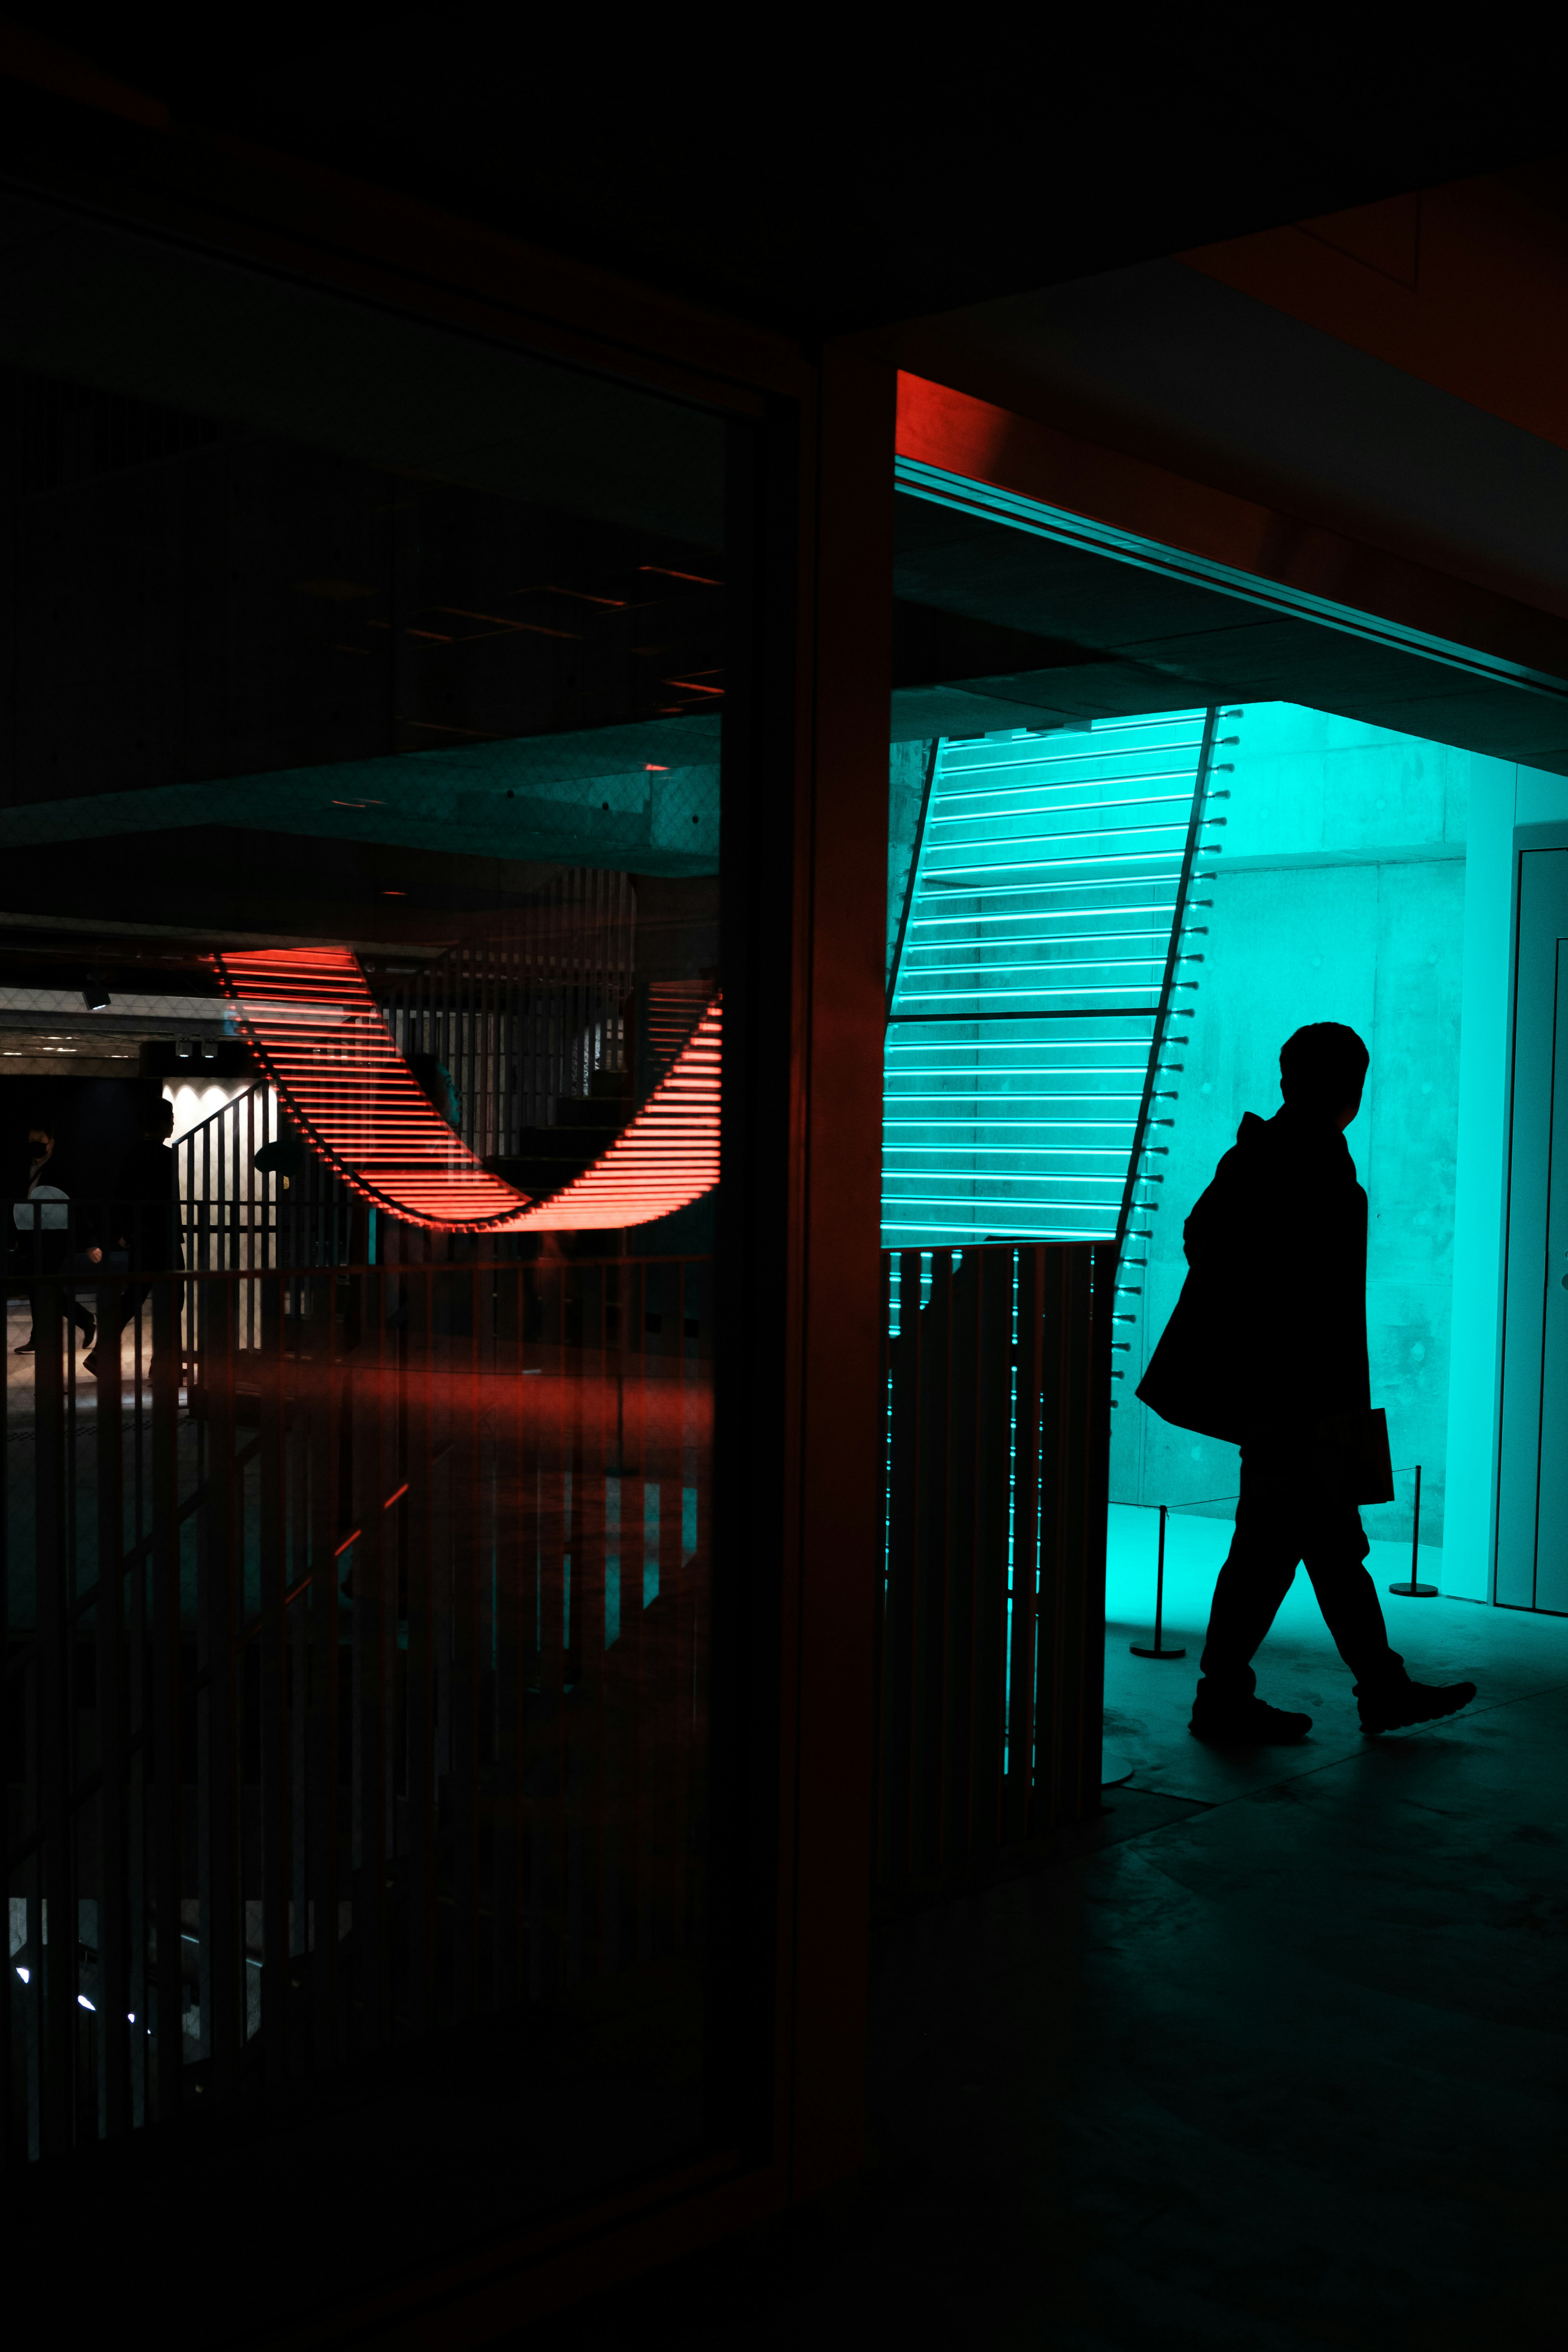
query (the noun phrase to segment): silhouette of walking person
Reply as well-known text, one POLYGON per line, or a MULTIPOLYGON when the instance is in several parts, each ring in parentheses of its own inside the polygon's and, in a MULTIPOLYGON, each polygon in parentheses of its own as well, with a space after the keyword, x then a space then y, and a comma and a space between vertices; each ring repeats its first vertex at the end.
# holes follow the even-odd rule
MULTIPOLYGON (((121 1333, 134 1321, 154 1291, 153 1276, 180 1271, 184 1263, 180 1231, 177 1160, 170 1144, 174 1123, 174 1107, 166 1097, 160 1097, 144 1114, 140 1139, 130 1154, 121 1173, 121 1212, 128 1228, 125 1237, 132 1276, 121 1292, 113 1337, 117 1355, 121 1333)), ((83 1358, 83 1369, 97 1377, 108 1368, 97 1348, 83 1358)))
POLYGON ((1413 1682, 1390 1645, 1376 1590, 1364 1564, 1369 1549, 1357 1504, 1370 1498, 1364 1469, 1372 1422, 1365 1308, 1367 1205, 1343 1132, 1359 1111, 1370 1055, 1355 1031, 1323 1022, 1297 1030, 1279 1052, 1282 1108, 1268 1121, 1249 1113, 1184 1227, 1189 1274, 1137 1393, 1164 1421, 1240 1445, 1241 1476, 1234 1539, 1216 1582, 1190 1730, 1215 1744, 1279 1743, 1305 1737, 1312 1718, 1270 1706, 1258 1697, 1252 1661, 1303 1560, 1330 1633, 1353 1675, 1363 1731, 1375 1734, 1453 1715, 1477 1695, 1473 1682, 1437 1687, 1413 1682))
MULTIPOLYGON (((26 1199, 13 1205, 13 1219, 19 1234, 30 1243, 30 1262, 35 1276, 55 1276, 69 1269, 71 1214, 68 1192, 58 1181, 61 1171, 55 1157, 56 1137, 53 1120, 40 1116, 28 1129, 26 1199)), ((60 1304, 64 1318, 81 1332, 89 1349, 96 1331, 95 1319, 68 1287, 62 1292, 60 1304)), ((47 1293, 42 1281, 33 1280, 27 1290, 34 1322, 26 1339, 13 1350, 17 1354, 35 1353, 37 1327, 43 1315, 47 1293)), ((86 1254, 94 1263, 101 1260, 101 1249, 95 1244, 86 1254)))

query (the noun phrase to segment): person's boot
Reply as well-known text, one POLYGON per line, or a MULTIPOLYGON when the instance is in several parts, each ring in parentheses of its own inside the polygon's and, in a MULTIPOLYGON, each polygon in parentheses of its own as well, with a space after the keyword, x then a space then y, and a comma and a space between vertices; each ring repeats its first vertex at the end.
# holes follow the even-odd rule
POLYGON ((1301 1740, 1310 1730, 1312 1718, 1306 1714, 1276 1709, 1252 1694, 1216 1692, 1205 1678, 1197 1684, 1189 1731, 1212 1745, 1246 1746, 1288 1744, 1301 1740))
POLYGON ((1373 1735, 1437 1721, 1458 1713, 1477 1696, 1477 1685, 1469 1680, 1445 1686, 1427 1685, 1403 1676, 1396 1680, 1355 1687, 1363 1734, 1373 1735))

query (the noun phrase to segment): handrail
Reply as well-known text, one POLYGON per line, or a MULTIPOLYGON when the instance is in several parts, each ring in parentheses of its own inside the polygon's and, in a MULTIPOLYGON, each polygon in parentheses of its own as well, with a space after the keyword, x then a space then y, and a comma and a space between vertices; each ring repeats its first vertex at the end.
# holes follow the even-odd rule
MULTIPOLYGON (((1240 1500, 1240 1489, 1216 1496, 1194 1498, 1165 1504, 1139 1501, 1121 1503, 1114 1496, 1110 1498, 1112 1507, 1170 1510, 1175 1511, 1203 1507, 1210 1504, 1240 1500)), ((1422 1465, 1391 1465, 1391 1475, 1410 1475, 1422 1468, 1422 1465)), ((1386 1504, 1359 1503, 1357 1508, 1377 1508, 1389 1507, 1386 1504)))
POLYGON ((1141 1174, 1163 1054, 1173 1009, 1172 1001, 1179 966, 1194 867, 1198 855, 1212 769, 1219 709, 1218 705, 1206 708, 1173 914, 1170 937, 1152 1027, 1147 1066, 1116 1230, 1116 1251, 1120 1260, 1134 1213, 1145 1213, 1150 1204, 1135 1199, 1139 1184, 1151 1181, 1141 1174))
POLYGON ((253 1096, 266 1092, 265 1081, 258 1080, 241 1093, 231 1096, 216 1108, 171 1139, 171 1148, 177 1150, 193 1142, 208 1129, 235 1112, 239 1105, 247 1101, 253 1096))

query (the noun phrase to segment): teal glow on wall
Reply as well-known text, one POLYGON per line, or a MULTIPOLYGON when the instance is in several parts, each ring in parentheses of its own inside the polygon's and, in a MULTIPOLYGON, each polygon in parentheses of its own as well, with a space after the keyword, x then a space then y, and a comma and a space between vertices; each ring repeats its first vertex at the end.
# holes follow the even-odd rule
MULTIPOLYGON (((1360 1029, 1373 1053, 1366 1103, 1347 1138, 1371 1199, 1368 1302, 1374 1396, 1388 1408, 1396 1462, 1423 1464, 1423 1571, 1454 1597, 1491 1597, 1501 1347, 1513 877, 1520 846, 1568 845, 1568 780, 1304 708, 1275 702, 1224 714, 1221 858, 1205 857, 1182 951, 1199 956, 1197 1015, 1173 1029, 1155 1110, 1145 1204, 1160 1201, 1119 1284, 1121 1399, 1130 1394, 1181 1286, 1181 1224, 1247 1111, 1278 1108, 1278 1045, 1302 1022, 1341 1018, 1360 1029)), ((1113 1176, 1148 1048, 1151 962, 1089 969, 1089 956, 1148 958, 1158 942, 1084 936, 1158 922, 1157 865, 1121 870, 1152 887, 1093 893, 1060 860, 1116 852, 1109 826, 1159 822, 1152 758, 1129 763, 1148 800, 1113 814, 1107 770, 1094 807, 1072 813, 1079 838, 1040 840, 1067 830, 1073 770, 1047 764, 1079 751, 1126 751, 1134 737, 1016 734, 892 750, 888 971, 897 1014, 887 1041, 885 1245, 900 1248, 975 1239, 1109 1232, 1113 1176), (1123 986, 1115 1013, 1074 987, 1123 986)), ((1168 1429, 1130 1401, 1113 1415, 1112 1495, 1118 1501, 1184 1505, 1236 1489, 1236 1451, 1168 1429)), ((1394 1507, 1367 1516, 1373 1537, 1409 1543, 1411 1476, 1394 1507)), ((1174 758, 1186 713, 1164 748, 1174 758)), ((1142 829, 1122 848, 1155 844, 1142 829)))
MULTIPOLYGON (((936 747, 916 831, 907 902, 897 913, 886 1059, 883 1239, 888 1248, 962 1244, 964 1240, 1101 1238, 1116 1233, 1137 1132, 1199 773, 1205 715, 1200 709, 942 743, 936 747)), ((1178 941, 1174 1003, 1190 1003, 1202 958, 1202 906, 1188 908, 1192 937, 1178 941)), ((1195 898, 1205 897, 1208 847, 1225 815, 1205 814, 1195 898)), ((1155 1127, 1145 1137, 1151 1189, 1165 1149, 1155 1127)), ((1166 1121, 1163 1087, 1152 1116, 1166 1121)))
MULTIPOLYGON (((1422 1539, 1434 1548, 1443 1540, 1446 1499, 1470 753, 1295 705, 1248 705, 1237 721, 1225 854, 1209 895, 1202 1019, 1193 1024, 1172 1114, 1163 1213, 1153 1220, 1142 1299, 1121 1301, 1138 1319, 1125 1328, 1129 1392, 1185 1277, 1181 1224, 1248 1110, 1268 1118, 1279 1107, 1278 1051, 1286 1035, 1309 1021, 1342 1020, 1366 1039, 1373 1059, 1363 1110, 1346 1137, 1369 1196, 1368 1321, 1374 1401, 1387 1408, 1395 1464, 1423 1466, 1422 1539)), ((1113 1415, 1111 1493, 1118 1501, 1179 1504, 1236 1491, 1236 1449, 1179 1432, 1136 1407, 1113 1415)), ((1366 1517, 1374 1538, 1409 1541, 1414 1479, 1407 1467, 1396 1507, 1366 1517)), ((1276 1244, 1287 1255, 1297 1238, 1281 1231, 1276 1244)))

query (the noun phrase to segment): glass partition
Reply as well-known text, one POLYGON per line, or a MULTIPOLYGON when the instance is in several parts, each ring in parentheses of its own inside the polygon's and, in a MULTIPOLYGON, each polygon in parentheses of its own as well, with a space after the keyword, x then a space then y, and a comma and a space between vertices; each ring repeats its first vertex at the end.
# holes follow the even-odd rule
POLYGON ((0 1127, 7 1162, 5 1617, 10 1972, 3 2147, 17 2176, 119 2148, 113 2193, 93 2188, 95 2243, 122 2253, 167 2225, 168 2182, 137 2151, 173 2148, 191 2325, 222 2333, 236 2275, 258 2326, 679 2162, 721 2158, 731 2065, 710 1969, 726 1874, 708 1832, 721 1036, 720 823, 737 749, 726 713, 732 578, 723 516, 736 428, 696 408, 8 199, 0 373, 12 429, 6 753, 0 833, 0 1127))

